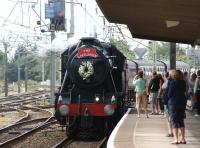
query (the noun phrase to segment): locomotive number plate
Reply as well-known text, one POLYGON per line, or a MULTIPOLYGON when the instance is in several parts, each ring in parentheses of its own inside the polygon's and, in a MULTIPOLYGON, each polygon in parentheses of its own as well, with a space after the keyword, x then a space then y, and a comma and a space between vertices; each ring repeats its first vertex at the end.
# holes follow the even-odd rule
POLYGON ((95 57, 96 59, 97 55, 96 49, 92 48, 83 48, 77 51, 79 52, 76 54, 77 58, 82 58, 87 56, 94 57, 95 57))

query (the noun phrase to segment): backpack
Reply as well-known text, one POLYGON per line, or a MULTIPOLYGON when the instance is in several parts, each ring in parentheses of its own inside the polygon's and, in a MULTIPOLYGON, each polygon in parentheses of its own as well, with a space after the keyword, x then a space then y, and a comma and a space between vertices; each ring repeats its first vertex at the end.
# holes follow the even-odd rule
POLYGON ((152 85, 151 83, 150 89, 151 91, 156 92, 159 90, 160 86, 159 87, 160 81, 158 78, 153 78, 152 81, 152 85))

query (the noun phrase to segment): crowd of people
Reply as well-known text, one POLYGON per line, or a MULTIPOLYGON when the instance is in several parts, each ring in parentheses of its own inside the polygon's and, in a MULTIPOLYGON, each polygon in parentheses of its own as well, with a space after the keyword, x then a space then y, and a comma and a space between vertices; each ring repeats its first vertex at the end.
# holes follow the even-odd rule
POLYGON ((200 70, 196 73, 192 73, 191 76, 186 72, 182 72, 179 70, 171 70, 168 72, 166 72, 164 76, 163 76, 155 71, 151 74, 153 75, 151 79, 148 84, 147 81, 144 77, 143 71, 139 71, 137 76, 134 77, 133 83, 135 87, 136 99, 136 103, 137 115, 139 119, 141 116, 141 110, 144 109, 145 116, 149 119, 149 115, 158 115, 162 114, 167 118, 168 132, 167 137, 174 137, 174 141, 171 142, 171 144, 186 144, 185 135, 185 128, 184 119, 187 117, 185 112, 186 108, 187 100, 190 100, 192 112, 194 116, 200 116, 200 70), (151 105, 151 113, 149 114, 147 110, 148 104, 149 102, 151 105))

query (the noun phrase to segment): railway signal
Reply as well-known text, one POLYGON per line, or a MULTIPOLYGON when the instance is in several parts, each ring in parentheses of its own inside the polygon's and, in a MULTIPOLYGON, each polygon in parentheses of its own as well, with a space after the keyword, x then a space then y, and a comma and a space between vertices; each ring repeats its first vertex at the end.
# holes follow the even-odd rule
POLYGON ((65 29, 65 0, 49 0, 49 1, 48 5, 45 5, 45 17, 50 19, 50 30, 55 31, 64 31, 65 29))

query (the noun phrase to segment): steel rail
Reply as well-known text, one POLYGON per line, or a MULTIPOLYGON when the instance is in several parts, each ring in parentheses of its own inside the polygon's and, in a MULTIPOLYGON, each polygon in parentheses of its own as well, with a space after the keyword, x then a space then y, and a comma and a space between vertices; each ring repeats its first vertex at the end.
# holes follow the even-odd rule
POLYGON ((22 139, 26 137, 31 135, 36 132, 42 128, 43 128, 49 125, 58 122, 54 120, 54 117, 50 117, 52 118, 49 118, 42 124, 36 127, 35 127, 29 131, 26 132, 18 136, 8 140, 2 143, 0 143, 0 147, 8 147, 13 145, 13 144, 18 142, 22 139), (53 120, 55 121, 50 121, 53 120))

